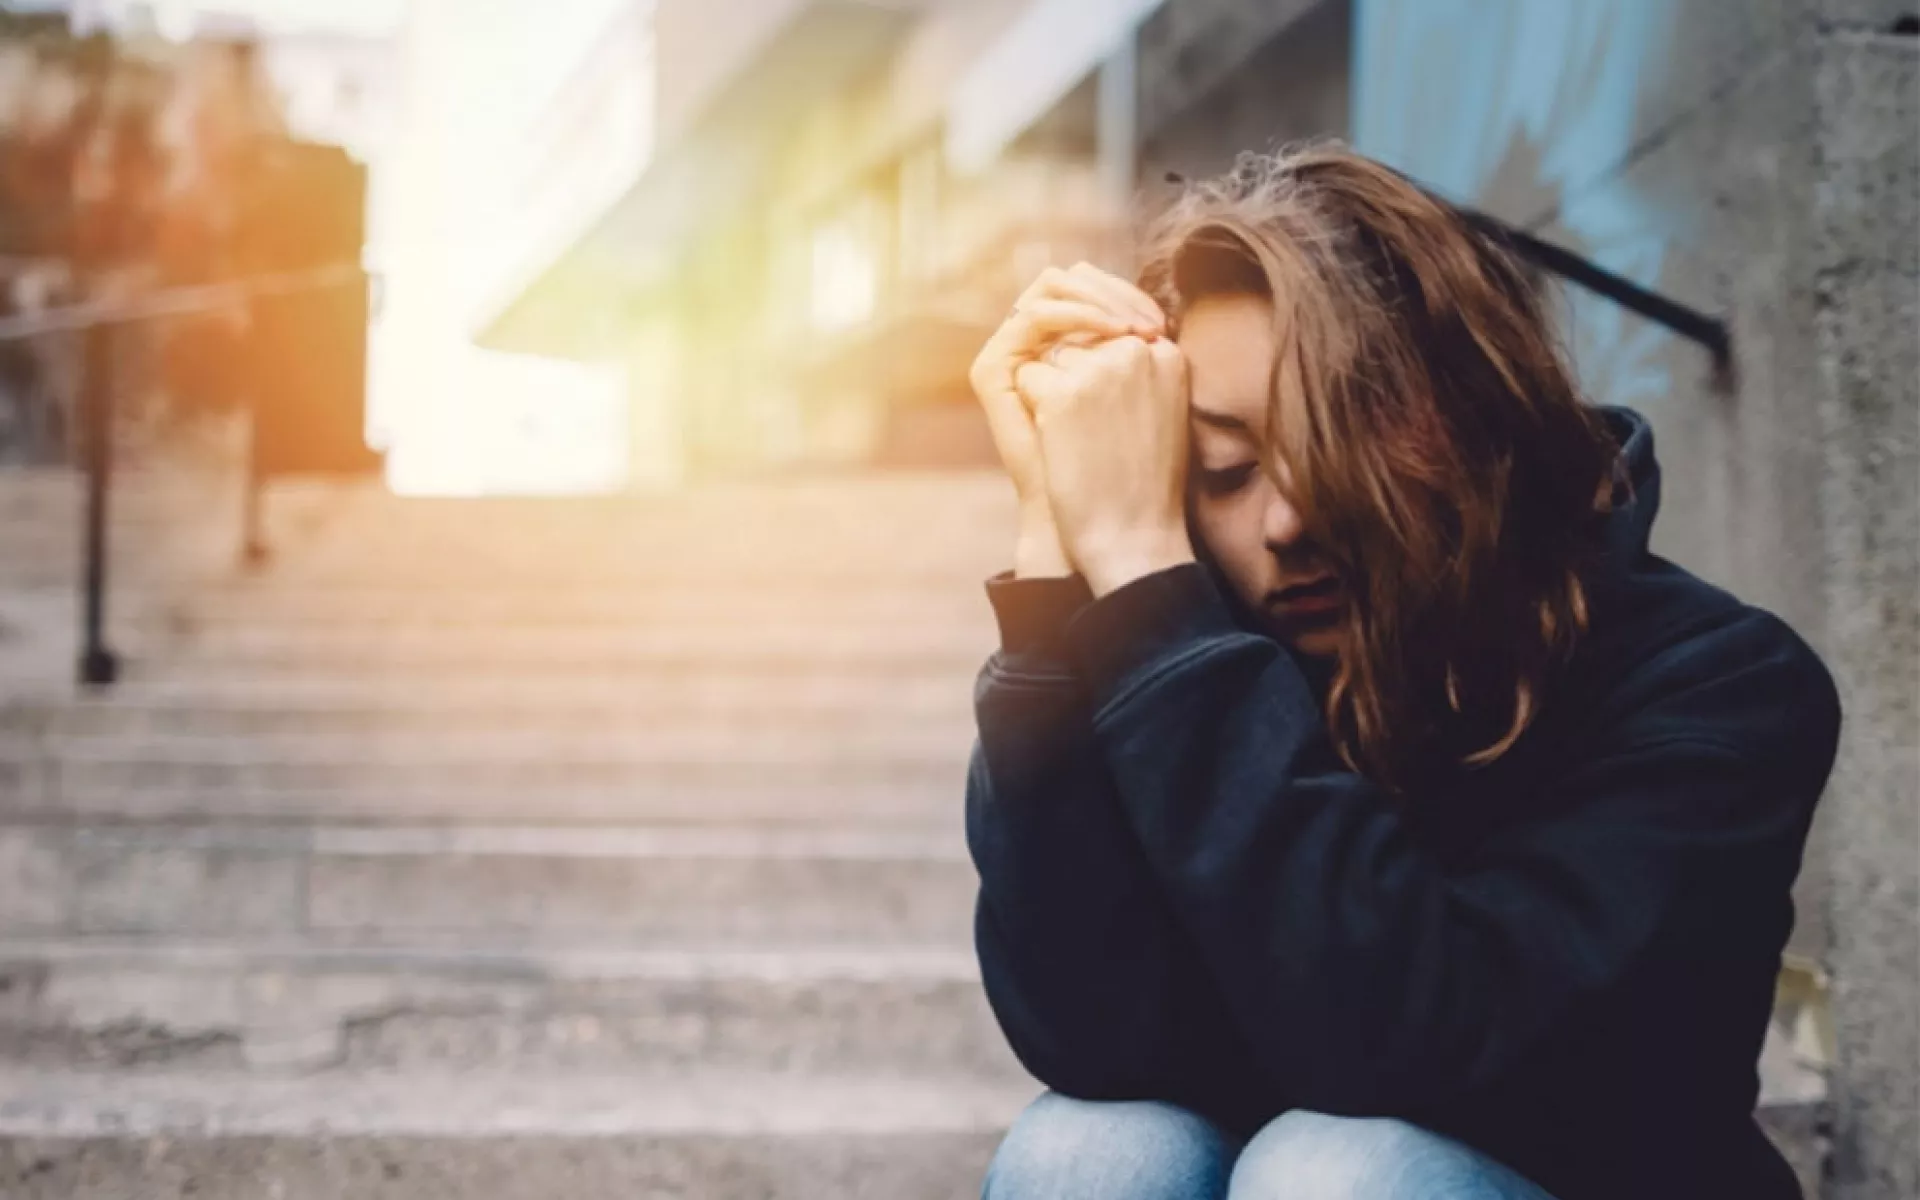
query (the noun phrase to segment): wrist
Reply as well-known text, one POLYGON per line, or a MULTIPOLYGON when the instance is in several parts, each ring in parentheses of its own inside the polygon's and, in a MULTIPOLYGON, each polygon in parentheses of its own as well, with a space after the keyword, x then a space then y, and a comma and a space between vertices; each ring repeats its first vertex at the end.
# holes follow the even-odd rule
POLYGON ((1081 556, 1080 566, 1094 595, 1103 596, 1139 578, 1179 565, 1196 562, 1197 558, 1186 530, 1182 528, 1116 541, 1111 547, 1081 556))
POLYGON ((1049 511, 1031 512, 1023 511, 1016 543, 1014 571, 1017 578, 1038 578, 1067 576, 1074 573, 1074 568, 1066 553, 1057 528, 1049 511))

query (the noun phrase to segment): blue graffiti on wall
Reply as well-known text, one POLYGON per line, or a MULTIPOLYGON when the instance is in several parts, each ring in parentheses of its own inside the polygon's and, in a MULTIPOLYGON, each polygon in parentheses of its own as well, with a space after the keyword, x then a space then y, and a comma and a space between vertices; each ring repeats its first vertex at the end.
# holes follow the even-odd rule
MULTIPOLYGON (((1530 226, 1556 220, 1584 254, 1616 273, 1648 286, 1656 286, 1675 223, 1618 173, 1633 147, 1641 92, 1646 80, 1663 78, 1673 22, 1672 0, 1355 0, 1354 145, 1456 200, 1484 205, 1495 181, 1511 186, 1509 158, 1517 148, 1532 158, 1533 186, 1550 197, 1543 211, 1495 210, 1498 215, 1530 226)), ((1670 384, 1663 331, 1575 288, 1570 292, 1571 348, 1592 399, 1622 404, 1665 395, 1670 384)))

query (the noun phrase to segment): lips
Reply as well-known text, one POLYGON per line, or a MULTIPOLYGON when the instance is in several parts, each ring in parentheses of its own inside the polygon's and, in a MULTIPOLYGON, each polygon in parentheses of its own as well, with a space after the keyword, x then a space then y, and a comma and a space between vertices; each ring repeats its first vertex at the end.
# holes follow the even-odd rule
POLYGON ((1270 604, 1283 615, 1292 616, 1315 615, 1337 610, 1343 601, 1339 578, 1330 575, 1305 583, 1291 585, 1270 595, 1270 604))

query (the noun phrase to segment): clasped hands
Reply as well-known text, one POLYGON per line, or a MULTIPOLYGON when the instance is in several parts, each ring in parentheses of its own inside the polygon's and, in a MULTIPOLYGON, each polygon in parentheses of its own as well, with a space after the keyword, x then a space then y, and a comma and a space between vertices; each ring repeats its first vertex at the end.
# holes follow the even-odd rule
POLYGON ((1187 367, 1182 353, 1168 334, 1165 315, 1150 297, 1125 280, 1083 262, 1070 269, 1048 268, 1022 295, 973 362, 970 378, 1019 499, 1021 528, 1016 553, 1016 575, 1082 574, 1097 597, 1153 571, 1194 560, 1184 507, 1188 454, 1187 367))

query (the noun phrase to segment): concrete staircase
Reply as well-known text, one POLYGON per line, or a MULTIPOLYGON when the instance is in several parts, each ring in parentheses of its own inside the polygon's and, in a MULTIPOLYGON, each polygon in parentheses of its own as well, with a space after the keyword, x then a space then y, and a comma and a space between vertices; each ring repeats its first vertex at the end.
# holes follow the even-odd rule
POLYGON ((1038 1089, 1006 1051, 982 996, 968 938, 974 882, 960 827, 973 675, 995 641, 980 581, 1004 565, 1014 520, 1003 479, 932 474, 721 486, 659 499, 406 501, 367 487, 288 488, 270 498, 276 559, 250 576, 168 547, 156 532, 181 523, 155 503, 122 505, 116 635, 128 675, 110 694, 77 697, 70 683, 73 529, 55 500, 1 507, 0 614, 40 613, 0 691, 0 1187, 7 1197, 405 1197, 971 1198, 1004 1125, 1038 1089))
MULTIPOLYGON (((718 487, 657 500, 399 500, 371 487, 286 487, 270 497, 274 563, 251 575, 232 567, 238 505, 230 487, 157 474, 124 479, 115 518, 114 644, 128 657, 126 681, 102 696, 72 688, 80 487, 70 474, 0 473, 0 1196, 36 1200, 544 1199, 557 1196, 937 1200, 972 1196, 1005 1124, 1038 1089, 1009 1056, 982 997, 968 937, 974 878, 959 827, 974 674, 995 640, 980 581, 1005 565, 1013 517, 1005 483, 990 476, 930 475, 718 487)), ((1816 1196, 1824 1144, 1818 1013, 1784 983, 1780 1021, 1761 1063, 1765 1121, 1816 1196)))

